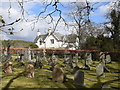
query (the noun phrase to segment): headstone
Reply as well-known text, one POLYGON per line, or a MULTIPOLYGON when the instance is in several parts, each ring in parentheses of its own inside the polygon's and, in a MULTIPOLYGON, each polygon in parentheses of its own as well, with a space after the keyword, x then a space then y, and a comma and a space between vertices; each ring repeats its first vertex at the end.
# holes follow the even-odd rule
POLYGON ((28 62, 31 62, 31 48, 29 46, 28 51, 28 62))
POLYGON ((34 67, 37 68, 42 68, 42 64, 40 60, 40 53, 37 53, 36 56, 36 62, 34 63, 34 67))
POLYGON ((46 51, 47 50, 43 49, 43 62, 47 62, 46 55, 46 51))
POLYGON ((64 73, 62 68, 57 67, 55 68, 54 69, 52 73, 52 81, 55 82, 63 83, 65 79, 64 73))
POLYGON ((13 73, 12 64, 12 62, 8 61, 4 64, 4 72, 7 73, 13 73))
POLYGON ((92 60, 92 54, 91 53, 87 53, 86 56, 86 63, 87 65, 91 65, 93 63, 92 60))
POLYGON ((34 59, 35 58, 34 54, 35 56, 34 51, 31 52, 32 56, 31 54, 31 59, 34 59))
POLYGON ((105 63, 107 63, 105 64, 111 63, 111 59, 110 55, 106 55, 105 63))
POLYGON ((73 74, 75 74, 80 68, 77 66, 76 65, 73 69, 72 75, 73 74))
POLYGON ((73 59, 71 54, 70 56, 69 54, 69 56, 66 61, 66 68, 73 68, 72 59, 73 59))
POLYGON ((53 70, 57 62, 57 57, 53 54, 51 58, 49 58, 49 63, 51 67, 50 66, 50 70, 54 71, 53 70))
POLYGON ((78 58, 79 56, 77 52, 75 56, 75 58, 76 56, 75 61, 76 66, 78 66, 78 58))
POLYGON ((32 64, 28 64, 25 69, 25 76, 29 78, 34 78, 34 66, 32 64))
POLYGON ((102 61, 105 65, 105 54, 102 52, 100 52, 99 59, 100 57, 100 61, 102 61))
POLYGON ((20 58, 18 62, 22 62, 23 58, 23 54, 20 54, 20 58))
POLYGON ((96 76, 98 77, 103 76, 104 72, 104 67, 105 67, 103 62, 99 63, 96 67, 96 76))
POLYGON ((57 59, 58 60, 56 56, 54 55, 52 55, 52 61, 53 63, 57 63, 57 59))
POLYGON ((84 72, 79 70, 74 74, 74 84, 77 85, 84 86, 84 72))
POLYGON ((27 60, 28 58, 28 52, 27 48, 24 52, 24 59, 27 60))

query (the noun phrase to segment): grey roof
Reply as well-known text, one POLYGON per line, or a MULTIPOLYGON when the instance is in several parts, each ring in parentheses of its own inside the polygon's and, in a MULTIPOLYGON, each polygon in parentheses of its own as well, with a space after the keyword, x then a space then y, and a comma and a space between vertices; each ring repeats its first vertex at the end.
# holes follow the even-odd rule
POLYGON ((43 41, 44 41, 48 34, 43 34, 45 35, 40 35, 35 38, 34 40, 35 44, 40 37, 43 41))
POLYGON ((53 36, 59 41, 63 41, 63 35, 59 33, 53 33, 53 36))
MULTIPOLYGON (((64 41, 68 43, 75 43, 76 41, 76 37, 78 36, 74 34, 64 35, 63 35, 59 33, 53 32, 55 33, 51 33, 55 38, 56 40, 60 41, 64 41)), ((43 42, 48 35, 48 33, 46 34, 37 36, 34 40, 35 44, 39 38, 41 38, 43 42)))
POLYGON ((70 35, 65 35, 64 39, 65 37, 65 42, 71 43, 75 43, 76 41, 77 35, 75 34, 68 34, 70 35))

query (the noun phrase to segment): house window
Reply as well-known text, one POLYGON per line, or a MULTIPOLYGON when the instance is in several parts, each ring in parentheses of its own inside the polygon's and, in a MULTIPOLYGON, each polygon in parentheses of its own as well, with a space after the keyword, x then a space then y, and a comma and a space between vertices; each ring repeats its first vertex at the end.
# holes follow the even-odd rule
POLYGON ((39 41, 40 45, 42 45, 42 41, 41 40, 39 41))
POLYGON ((51 44, 54 44, 54 39, 51 39, 51 44))

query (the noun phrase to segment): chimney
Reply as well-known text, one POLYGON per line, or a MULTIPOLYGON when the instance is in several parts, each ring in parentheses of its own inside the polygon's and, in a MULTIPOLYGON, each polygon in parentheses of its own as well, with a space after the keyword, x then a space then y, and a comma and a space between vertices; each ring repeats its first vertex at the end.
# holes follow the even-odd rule
POLYGON ((42 34, 40 32, 38 28, 37 35, 38 36, 42 34))
POLYGON ((48 29, 48 34, 50 35, 52 31, 51 27, 49 28, 48 29))

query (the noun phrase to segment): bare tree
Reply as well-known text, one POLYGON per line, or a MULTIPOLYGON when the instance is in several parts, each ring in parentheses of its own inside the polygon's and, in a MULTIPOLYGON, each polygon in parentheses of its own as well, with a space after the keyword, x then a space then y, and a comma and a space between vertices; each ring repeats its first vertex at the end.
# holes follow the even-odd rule
POLYGON ((93 9, 93 5, 97 3, 92 4, 86 0, 86 2, 77 2, 71 3, 70 8, 71 6, 70 10, 71 8, 71 13, 70 11, 69 15, 73 20, 73 24, 70 26, 73 26, 76 31, 78 39, 78 49, 80 49, 81 42, 82 44, 84 40, 87 34, 88 33, 84 30, 86 30, 86 26, 90 25, 90 17, 89 19, 90 13, 93 9))

